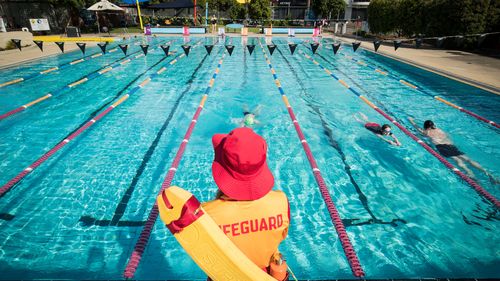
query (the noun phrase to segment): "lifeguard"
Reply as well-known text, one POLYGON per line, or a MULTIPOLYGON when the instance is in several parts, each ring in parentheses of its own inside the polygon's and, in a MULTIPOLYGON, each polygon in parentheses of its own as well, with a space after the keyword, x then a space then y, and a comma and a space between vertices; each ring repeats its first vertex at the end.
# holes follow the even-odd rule
MULTIPOLYGON (((274 178, 266 163, 267 145, 264 139, 249 128, 238 128, 227 134, 217 134, 212 137, 212 142, 215 153, 215 158, 212 165, 212 173, 219 190, 215 200, 202 204, 203 208, 214 220, 235 245, 251 260, 259 267, 272 274, 272 263, 277 262, 281 264, 282 261, 276 261, 280 256, 278 249, 279 244, 286 238, 290 221, 290 212, 287 196, 281 191, 271 191, 274 184, 274 178)), ((272 276, 279 280, 286 280, 288 276, 272 276)))

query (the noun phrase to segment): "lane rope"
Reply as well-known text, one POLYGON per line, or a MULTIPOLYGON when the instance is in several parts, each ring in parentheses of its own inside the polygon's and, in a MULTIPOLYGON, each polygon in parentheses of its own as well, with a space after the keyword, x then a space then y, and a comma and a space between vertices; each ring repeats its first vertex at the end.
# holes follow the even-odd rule
MULTIPOLYGON (((148 77, 138 85, 128 91, 127 94, 121 96, 111 105, 94 118, 87 122, 67 137, 67 138, 60 142, 41 157, 31 164, 20 173, 5 184, 0 189, 0 198, 4 196, 9 190, 19 182, 28 174, 34 170, 59 150, 78 136, 84 131, 94 124, 126 100, 133 94, 145 86, 156 77, 158 76, 167 70, 167 66, 174 64, 181 58, 186 56, 182 54, 176 57, 171 61, 165 64, 155 73, 148 77)), ((168 57, 163 57, 160 61, 164 60, 168 57)))
POLYGON ((433 98, 449 106, 469 115, 480 121, 484 122, 497 128, 500 128, 500 124, 483 117, 471 111, 457 105, 437 95, 432 94, 425 90, 388 72, 375 67, 360 60, 342 53, 340 54, 345 57, 352 60, 357 63, 371 69, 381 75, 388 77, 424 94, 433 98))
POLYGON ((324 200, 345 254, 349 263, 352 272, 355 277, 363 277, 365 275, 356 253, 347 233, 339 213, 331 197, 327 186, 310 148, 292 108, 278 78, 276 71, 273 67, 269 58, 263 47, 261 42, 259 40, 259 45, 264 55, 267 64, 273 76, 274 82, 277 87, 291 119, 301 143, 310 165, 321 194, 324 200))
MULTIPOLYGON (((179 147, 172 163, 158 193, 161 194, 165 189, 170 187, 172 181, 195 126, 206 101, 215 81, 218 76, 220 69, 226 55, 226 53, 224 52, 211 78, 194 115, 179 147)), ((145 225, 144 226, 134 247, 134 249, 131 255, 124 271, 123 276, 128 279, 132 279, 134 276, 150 237, 155 223, 159 214, 157 203, 156 200, 151 209, 145 225)))
MULTIPOLYGON (((134 52, 107 65, 79 79, 48 93, 33 100, 17 108, 0 115, 0 121, 4 119, 12 116, 32 106, 50 98, 57 95, 62 93, 65 89, 71 89, 77 86, 86 82, 94 79, 101 75, 118 68, 134 60, 145 56, 143 53, 136 55, 142 51, 138 50, 139 51, 134 52), (132 56, 132 58, 128 58, 132 56)), ((172 40, 166 43, 170 43, 175 40, 172 40)), ((164 42, 161 42, 160 45, 164 42)))
MULTIPOLYGON (((61 70, 73 65, 75 65, 85 61, 88 61, 95 58, 103 56, 103 52, 98 52, 91 55, 84 56, 83 58, 78 59, 62 64, 49 68, 45 70, 28 75, 8 81, 0 84, 0 88, 15 84, 29 80, 39 76, 47 74, 57 70, 61 70)), ((114 48, 107 51, 108 53, 112 53, 118 50, 118 46, 114 48)))
POLYGON ((346 87, 350 91, 365 102, 369 106, 383 116, 392 123, 396 126, 408 136, 415 141, 436 158, 450 170, 471 186, 478 194, 482 196, 489 201, 496 207, 500 210, 500 201, 498 200, 480 185, 472 179, 457 168, 438 153, 434 150, 428 145, 395 120, 369 100, 368 98, 361 94, 353 88, 348 85, 344 82, 331 71, 326 68, 310 56, 299 50, 299 53, 303 54, 307 59, 325 71, 328 75, 336 80, 346 87))

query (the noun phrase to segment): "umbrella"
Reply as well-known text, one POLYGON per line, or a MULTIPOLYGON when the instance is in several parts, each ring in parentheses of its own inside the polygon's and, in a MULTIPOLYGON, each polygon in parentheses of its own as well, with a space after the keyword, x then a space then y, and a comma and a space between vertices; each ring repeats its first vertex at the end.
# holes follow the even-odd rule
POLYGON ((100 30, 98 14, 99 11, 121 11, 123 12, 124 10, 116 5, 106 0, 100 0, 102 1, 98 2, 87 9, 87 10, 96 12, 97 22, 98 28, 98 32, 100 35, 100 30))

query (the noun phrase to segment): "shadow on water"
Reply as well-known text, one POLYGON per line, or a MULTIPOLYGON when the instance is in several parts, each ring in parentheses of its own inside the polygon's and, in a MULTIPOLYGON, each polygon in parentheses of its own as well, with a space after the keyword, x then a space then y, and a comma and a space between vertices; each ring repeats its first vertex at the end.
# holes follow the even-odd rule
POLYGON ((199 64, 192 73, 190 78, 187 82, 187 87, 178 97, 167 118, 158 132, 155 138, 149 147, 142 159, 142 161, 136 172, 135 176, 133 178, 131 183, 124 194, 115 210, 114 214, 111 220, 99 220, 90 216, 82 216, 79 221, 85 226, 116 226, 135 227, 144 225, 146 221, 121 221, 130 200, 140 179, 156 149, 160 140, 177 110, 180 103, 186 94, 191 91, 192 84, 198 72, 209 55, 205 55, 199 64))
MULTIPOLYGON (((76 128, 61 139, 58 143, 62 143, 66 139, 72 134, 78 130, 95 117, 102 110, 110 105, 114 101, 122 94, 135 82, 141 78, 143 74, 150 70, 165 60, 168 57, 164 57, 144 71, 133 80, 124 87, 114 96, 106 99, 108 100, 98 108, 92 112, 86 120, 79 124, 76 128)), ((60 156, 54 159, 62 159, 64 155, 65 155, 72 149, 66 149, 60 156)), ((15 184, 7 193, 13 190, 23 181, 21 180, 15 184)), ((33 180, 35 183, 40 181, 33 180)), ((52 161, 54 163, 58 161, 52 161)), ((1 196, 4 196, 5 194, 1 196)))
MULTIPOLYGON (((484 210, 484 204, 476 203, 474 208, 472 212, 468 217, 462 212, 460 212, 465 223, 469 225, 478 226, 490 231, 494 230, 490 228, 481 224, 481 221, 486 222, 496 222, 500 221, 500 211, 494 206, 488 204, 484 210)), ((489 202, 483 199, 485 203, 489 202)))
POLYGON ((8 213, 0 213, 0 220, 11 221, 13 219, 14 219, 15 216, 8 213))
MULTIPOLYGON (((344 152, 339 144, 334 137, 333 131, 325 120, 324 116, 319 107, 310 102, 313 98, 307 91, 301 79, 289 61, 279 48, 276 48, 285 61, 299 84, 301 89, 300 89, 305 98, 304 99, 308 107, 320 118, 324 136, 326 136, 330 146, 336 150, 340 157, 344 165, 344 170, 350 180, 358 195, 358 197, 363 207, 370 216, 371 219, 364 221, 355 218, 351 219, 342 219, 343 222, 346 227, 374 224, 385 224, 397 227, 398 223, 407 224, 405 220, 399 218, 395 218, 390 221, 384 221, 377 218, 369 206, 368 199, 359 186, 352 174, 350 165, 348 163, 344 152)), ((303 73, 306 75, 305 70, 299 66, 303 73)))

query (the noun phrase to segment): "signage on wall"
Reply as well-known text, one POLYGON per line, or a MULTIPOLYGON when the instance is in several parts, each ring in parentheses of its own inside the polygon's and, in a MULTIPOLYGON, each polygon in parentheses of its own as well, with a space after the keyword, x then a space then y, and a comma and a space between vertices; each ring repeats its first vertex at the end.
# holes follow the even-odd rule
POLYGON ((29 19, 32 31, 50 31, 50 27, 47 19, 29 19))
POLYGON ((0 17, 0 32, 6 32, 6 30, 4 22, 2 17, 0 17))

